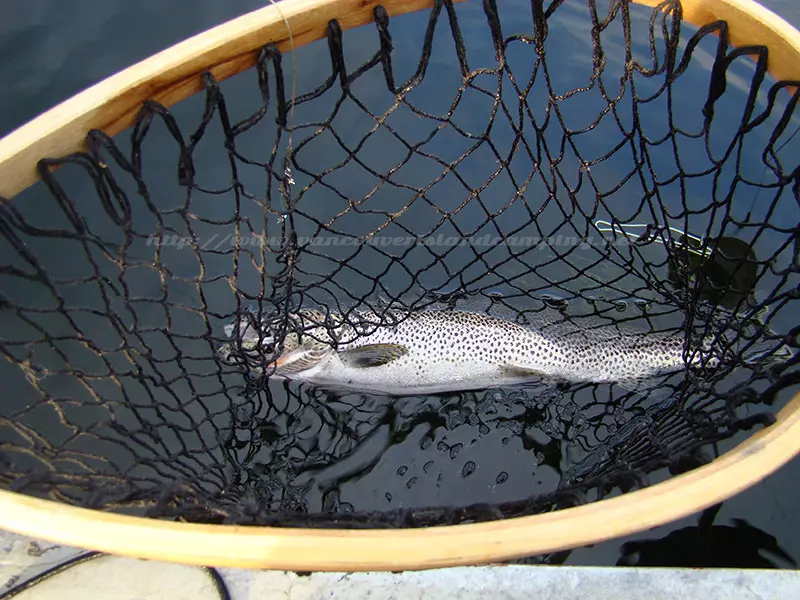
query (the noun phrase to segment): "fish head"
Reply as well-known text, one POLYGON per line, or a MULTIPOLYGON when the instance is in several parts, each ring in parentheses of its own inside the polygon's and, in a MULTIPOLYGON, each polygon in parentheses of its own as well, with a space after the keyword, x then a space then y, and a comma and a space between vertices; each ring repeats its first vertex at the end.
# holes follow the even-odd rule
POLYGON ((342 319, 338 314, 326 314, 318 310, 310 309, 302 309, 289 315, 291 330, 286 333, 281 344, 280 353, 275 360, 276 375, 293 375, 311 368, 317 365, 334 352, 334 347, 341 334, 342 319))
POLYGON ((218 354, 225 363, 245 367, 250 371, 258 374, 289 375, 308 369, 316 365, 330 353, 337 337, 336 330, 326 326, 326 315, 319 311, 304 309, 288 314, 288 319, 263 319, 259 324, 252 313, 243 314, 236 323, 225 325, 225 334, 232 340, 219 348, 218 354), (285 333, 281 339, 282 329, 285 333))
POLYGON ((308 334, 300 336, 293 332, 286 335, 280 353, 275 359, 275 374, 285 376, 293 375, 312 368, 317 365, 333 352, 331 345, 308 334))

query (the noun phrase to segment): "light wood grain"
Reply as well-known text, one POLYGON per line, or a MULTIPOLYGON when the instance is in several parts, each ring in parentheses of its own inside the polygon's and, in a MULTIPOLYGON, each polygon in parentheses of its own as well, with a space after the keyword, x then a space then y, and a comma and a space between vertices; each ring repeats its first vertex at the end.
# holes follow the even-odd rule
MULTIPOLYGON (((781 467, 800 451, 800 394, 780 412, 777 424, 756 434, 714 463, 649 488, 592 504, 546 514, 491 523, 422 529, 357 531, 215 526, 165 522, 87 510, 0 490, 0 528, 59 542, 124 555, 204 565, 310 570, 415 569, 495 561, 575 547, 637 532, 694 513, 740 492, 781 467)), ((96 127, 115 134, 132 123, 142 101, 149 98, 170 105, 201 90, 201 74, 209 69, 221 80, 254 65, 258 48, 271 41, 286 51, 288 35, 282 17, 274 7, 267 7, 196 36, 110 78, 59 105, 0 141, 0 194, 10 198, 36 181, 35 162, 43 156, 61 156, 82 148, 86 131, 96 127)), ((761 6, 746 0, 683 0, 685 18, 699 26, 720 18, 729 21, 732 42, 739 45, 760 44, 770 47, 769 71, 778 79, 800 79, 800 37, 797 31, 761 6)), ((345 29, 369 22, 376 2, 365 0, 285 0, 280 6, 294 33, 296 47, 324 36, 326 22, 335 16, 345 29)), ((429 6, 429 1, 383 0, 390 16, 429 6)), ((648 5, 658 4, 656 0, 639 0, 648 5)))
MULTIPOLYGON (((756 45, 766 46, 769 50, 768 71, 776 80, 791 81, 800 81, 800 32, 779 16, 765 7, 751 0, 683 0, 681 4, 683 11, 683 19, 699 27, 719 20, 727 22, 730 43, 737 47, 756 45)), ((634 0, 634 2, 653 7, 660 5, 663 0, 634 0)))
POLYGON ((800 394, 779 413, 777 424, 762 430, 725 455, 703 467, 648 488, 587 505, 534 516, 484 523, 419 529, 359 531, 187 524, 161 521, 98 512, 0 491, 0 527, 19 533, 110 553, 188 564, 275 569, 352 571, 367 570, 406 570, 491 562, 572 548, 642 531, 694 513, 740 492, 780 468, 797 453, 800 436, 800 394))
MULTIPOLYGON (((36 161, 44 157, 58 157, 85 149, 85 135, 92 129, 101 129, 113 135, 130 126, 134 121, 142 102, 151 99, 170 106, 200 91, 203 72, 210 71, 221 81, 254 65, 259 47, 272 42, 285 52, 289 45, 285 16, 293 32, 295 48, 324 37, 328 20, 337 18, 344 29, 360 26, 373 20, 373 8, 381 3, 391 16, 419 10, 431 6, 432 0, 286 0, 280 3, 280 12, 273 6, 255 11, 186 40, 109 78, 64 102, 0 140, 0 196, 11 198, 37 181, 36 161)), ((700 26, 721 18, 729 21, 731 41, 737 45, 761 44, 770 47, 769 70, 777 79, 800 80, 800 34, 774 13, 750 0, 683 0, 685 20, 700 26)), ((661 0, 635 0, 643 5, 656 6, 661 0)))

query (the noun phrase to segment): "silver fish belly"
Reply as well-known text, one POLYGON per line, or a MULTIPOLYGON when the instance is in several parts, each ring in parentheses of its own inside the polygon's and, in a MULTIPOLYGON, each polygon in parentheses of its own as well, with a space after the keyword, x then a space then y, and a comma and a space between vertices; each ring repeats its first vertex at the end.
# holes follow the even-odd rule
MULTIPOLYGON (((411 313, 397 323, 373 327, 355 337, 350 325, 340 325, 333 336, 341 341, 334 350, 319 341, 309 348, 295 347, 280 356, 271 377, 292 379, 322 386, 399 395, 431 394, 512 385, 547 378, 576 382, 629 382, 686 368, 683 337, 655 334, 614 332, 602 335, 588 334, 579 329, 566 333, 548 334, 492 316, 455 310, 431 311, 411 313)), ((254 372, 263 372, 265 366, 244 362, 244 367, 254 372)), ((220 350, 226 356, 233 354, 233 343, 220 350)), ((263 340, 268 344, 272 338, 264 335, 263 340)), ((325 335, 315 336, 324 341, 325 335)))

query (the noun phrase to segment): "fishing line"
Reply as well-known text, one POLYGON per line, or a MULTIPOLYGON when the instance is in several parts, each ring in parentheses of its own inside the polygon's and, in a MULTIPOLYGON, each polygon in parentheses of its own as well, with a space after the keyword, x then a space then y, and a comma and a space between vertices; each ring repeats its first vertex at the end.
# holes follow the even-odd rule
MULTIPOLYGON (((98 558, 112 556, 98 551, 89 551, 55 565, 0 594, 0 600, 9 600, 45 581, 74 567, 98 558)), ((224 580, 218 570, 212 567, 199 567, 211 580, 215 591, 221 600, 231 600, 230 592, 224 580)), ((156 569, 163 563, 154 562, 156 569)))
POLYGON ((284 184, 288 191, 288 186, 294 183, 291 175, 290 162, 293 151, 293 133, 295 126, 296 74, 296 68, 295 47, 291 25, 288 19, 280 8, 277 0, 269 0, 270 5, 275 8, 286 26, 289 40, 291 59, 291 102, 289 118, 290 122, 285 161, 284 184))
POLYGON ((85 553, 53 566, 46 570, 0 594, 0 600, 8 600, 46 580, 67 570, 72 567, 79 565, 105 555, 102 553, 93 551, 85 553))

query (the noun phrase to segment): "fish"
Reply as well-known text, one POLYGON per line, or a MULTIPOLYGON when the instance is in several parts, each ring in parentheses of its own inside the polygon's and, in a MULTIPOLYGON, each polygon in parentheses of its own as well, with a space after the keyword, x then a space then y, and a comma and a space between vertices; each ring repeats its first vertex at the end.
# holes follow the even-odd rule
POLYGON ((294 380, 329 388, 378 393, 392 396, 425 395, 508 386, 545 379, 567 382, 618 383, 632 390, 639 381, 696 366, 713 366, 719 361, 707 350, 688 354, 684 336, 623 330, 615 327, 597 330, 576 327, 566 331, 544 327, 524 326, 497 316, 449 308, 411 311, 399 318, 395 312, 388 319, 368 310, 358 312, 355 320, 327 310, 302 309, 288 315, 286 334, 279 349, 276 345, 276 333, 265 320, 259 325, 253 315, 243 315, 238 322, 226 325, 225 332, 232 339, 217 350, 224 362, 237 365, 252 375, 294 380))

